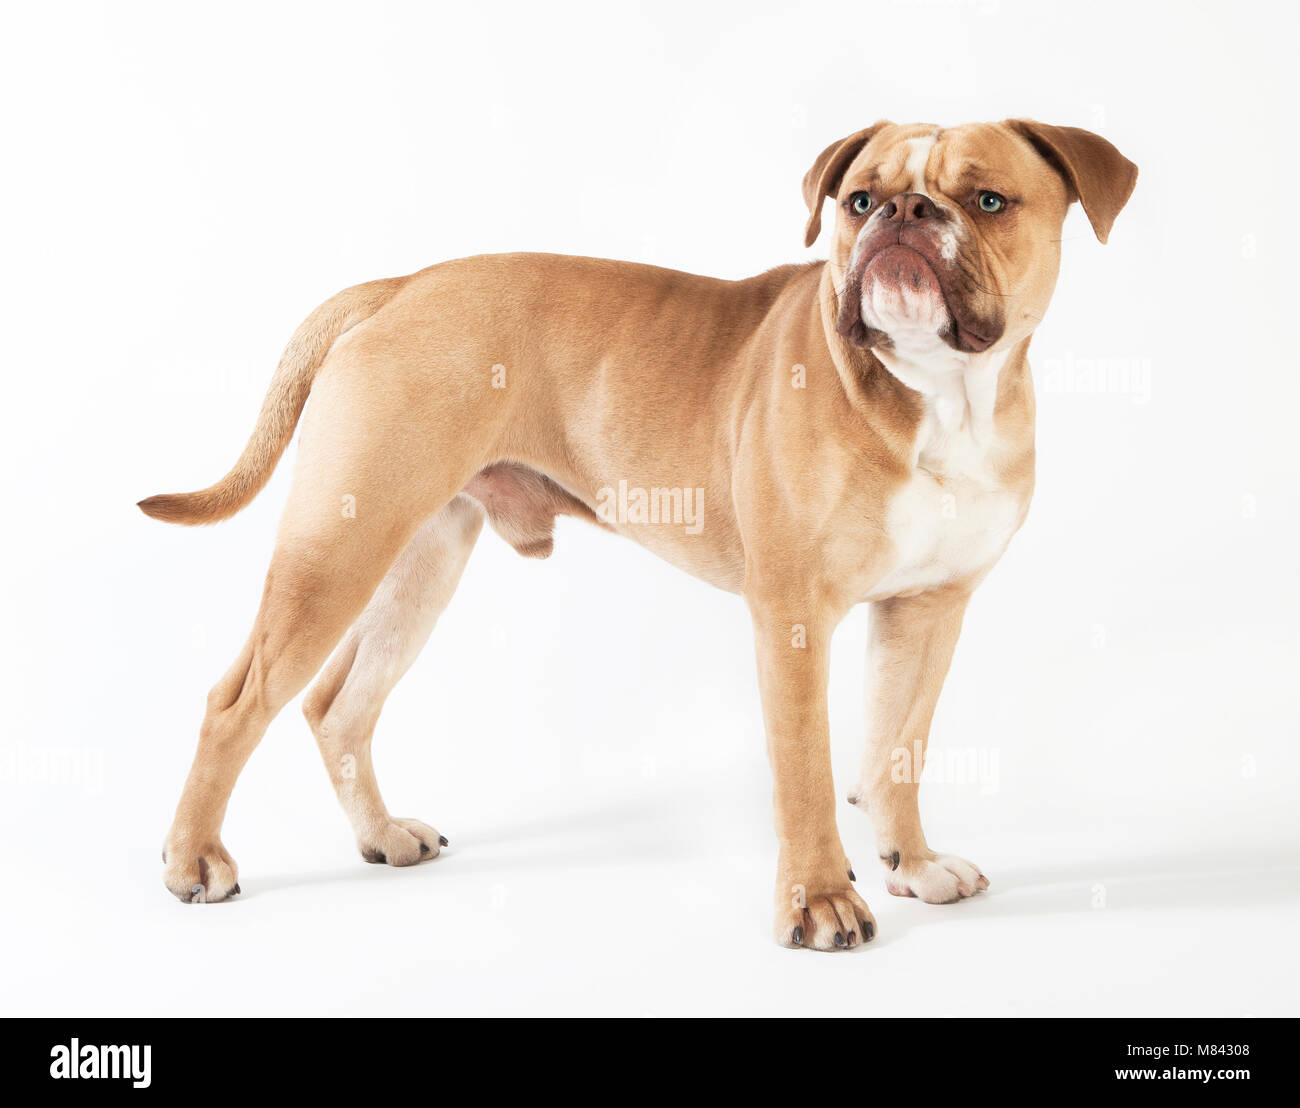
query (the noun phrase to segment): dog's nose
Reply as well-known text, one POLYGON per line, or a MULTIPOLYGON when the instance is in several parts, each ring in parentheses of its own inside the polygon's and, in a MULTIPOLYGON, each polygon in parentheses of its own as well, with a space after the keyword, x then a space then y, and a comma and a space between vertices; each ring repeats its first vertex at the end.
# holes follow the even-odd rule
POLYGON ((908 193, 894 196, 880 207, 877 217, 889 222, 906 223, 938 217, 938 210, 930 198, 922 194, 908 193))

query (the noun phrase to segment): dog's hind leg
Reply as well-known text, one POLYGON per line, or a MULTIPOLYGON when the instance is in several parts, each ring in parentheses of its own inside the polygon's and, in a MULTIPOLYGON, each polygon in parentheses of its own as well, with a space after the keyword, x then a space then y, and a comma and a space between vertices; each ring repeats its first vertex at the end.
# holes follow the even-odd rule
POLYGON ((450 415, 437 417, 447 395, 394 368, 377 387, 370 361, 356 356, 318 375, 303 425, 297 469, 252 632, 238 659, 210 694, 196 755, 164 847, 166 887, 183 900, 221 900, 239 891, 234 863, 221 842, 220 832, 229 797, 240 771, 277 712, 305 687, 364 608, 392 564, 424 522, 448 505, 482 463, 464 456, 465 445, 483 431, 473 425, 476 411, 467 405, 450 406, 450 415), (393 443, 402 443, 401 458, 394 456, 393 443))
POLYGON ((338 798, 355 831, 358 847, 365 861, 403 867, 436 856, 445 841, 435 829, 417 821, 391 817, 381 797, 370 754, 371 739, 385 699, 416 658, 454 592, 483 524, 483 510, 467 496, 457 496, 417 532, 389 571, 304 700, 303 711, 313 731, 338 798))

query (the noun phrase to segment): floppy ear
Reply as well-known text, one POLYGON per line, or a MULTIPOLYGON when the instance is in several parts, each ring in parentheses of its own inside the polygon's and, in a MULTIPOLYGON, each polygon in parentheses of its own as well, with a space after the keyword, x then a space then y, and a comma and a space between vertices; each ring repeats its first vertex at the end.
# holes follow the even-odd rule
POLYGON ((828 146, 818 157, 803 179, 802 189, 804 198, 809 210, 809 215, 805 231, 805 247, 811 247, 818 237, 821 229, 821 211, 825 197, 836 195, 844 173, 851 162, 877 131, 890 124, 886 121, 880 121, 870 127, 855 133, 828 146))
POLYGON ((1110 143, 1096 134, 1078 128, 1046 125, 1030 120, 1007 120, 1008 125, 1028 140, 1035 148, 1064 178, 1071 192, 1070 200, 1080 200, 1098 239, 1105 243, 1114 220, 1129 198, 1136 184, 1138 169, 1110 143))

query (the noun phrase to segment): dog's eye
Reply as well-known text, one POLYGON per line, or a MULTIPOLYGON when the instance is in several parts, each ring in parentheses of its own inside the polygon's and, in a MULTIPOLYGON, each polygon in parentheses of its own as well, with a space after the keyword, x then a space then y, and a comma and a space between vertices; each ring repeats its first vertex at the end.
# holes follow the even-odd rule
POLYGON ((993 191, 986 190, 980 192, 977 198, 978 205, 982 211, 990 213, 998 212, 1004 208, 1006 201, 1003 196, 993 191))
POLYGON ((851 210, 858 215, 865 215, 870 208, 872 204, 871 196, 866 192, 859 191, 852 194, 849 198, 849 205, 851 210))

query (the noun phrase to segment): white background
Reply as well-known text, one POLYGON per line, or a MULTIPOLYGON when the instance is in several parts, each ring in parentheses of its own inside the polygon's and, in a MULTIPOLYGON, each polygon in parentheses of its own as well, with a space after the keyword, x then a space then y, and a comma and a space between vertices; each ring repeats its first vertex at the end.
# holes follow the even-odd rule
MULTIPOLYGON (((4 655, 0 755, 0 1007, 9 1014, 266 1013, 1295 1014, 1300 887, 1297 816, 1297 470, 1295 8, 1290 4, 913 2, 785 4, 83 4, 10 11, 0 38, 3 116, 4 655), (849 956, 781 951, 769 937, 775 845, 748 621, 742 602, 682 576, 628 543, 563 520, 552 560, 532 564, 486 533, 428 649, 390 701, 376 738, 379 776, 392 812, 433 822, 453 842, 440 860, 406 871, 362 863, 296 704, 278 718, 237 786, 224 833, 246 892, 229 905, 184 907, 163 890, 158 852, 195 745, 205 694, 241 645, 254 613, 291 466, 235 521, 200 531, 163 526, 133 508, 143 495, 202 487, 223 473, 242 447, 280 349, 302 317, 339 288, 469 253, 530 249, 625 258, 734 278, 803 257, 800 178, 825 144, 880 117, 946 124, 1019 115, 1099 130, 1142 167, 1138 190, 1103 249, 1076 209, 1066 223, 1061 283, 1032 351, 1039 392, 1039 481, 1030 519, 975 600, 935 724, 933 750, 975 750, 989 773, 922 789, 930 842, 978 861, 994 885, 975 901, 940 908, 886 894, 865 818, 841 804, 841 830, 882 935, 849 956), (1129 385, 1086 391, 1085 359, 1109 359, 1132 374, 1129 385)), ((840 629, 831 693, 837 793, 852 783, 861 736, 865 609, 840 629)))

